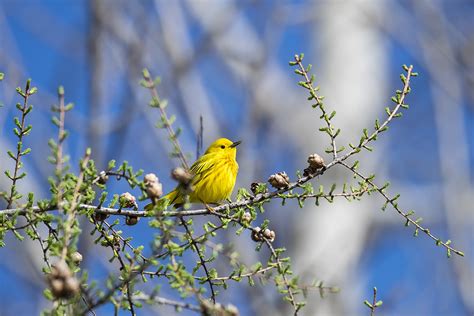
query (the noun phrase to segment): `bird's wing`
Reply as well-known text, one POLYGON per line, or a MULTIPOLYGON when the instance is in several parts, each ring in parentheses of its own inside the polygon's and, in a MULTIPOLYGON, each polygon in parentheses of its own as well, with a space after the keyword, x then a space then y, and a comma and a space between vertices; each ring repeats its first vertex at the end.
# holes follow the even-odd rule
POLYGON ((217 166, 215 165, 219 163, 219 159, 214 159, 216 158, 214 153, 210 153, 202 156, 197 160, 194 163, 191 167, 190 170, 193 175, 192 185, 193 184, 194 186, 197 182, 198 183, 204 179, 211 174, 211 171, 217 166))

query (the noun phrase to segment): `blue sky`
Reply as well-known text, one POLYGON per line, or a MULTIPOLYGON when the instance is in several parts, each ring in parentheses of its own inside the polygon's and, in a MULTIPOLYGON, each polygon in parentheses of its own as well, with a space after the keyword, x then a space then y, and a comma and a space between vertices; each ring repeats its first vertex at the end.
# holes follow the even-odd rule
MULTIPOLYGON (((75 104, 74 112, 65 121, 73 125, 67 147, 74 166, 88 145, 84 125, 90 118, 91 87, 92 73, 88 43, 92 23, 88 1, 16 1, 7 0, 0 3, 0 26, 6 27, 0 38, 0 71, 5 72, 8 87, 22 86, 27 78, 31 78, 40 91, 34 100, 35 110, 32 119, 35 128, 43 139, 36 138, 29 145, 39 157, 47 157, 47 138, 55 136, 55 130, 48 118, 48 112, 59 84, 66 88, 66 100, 75 104), (17 68, 19 76, 11 76, 8 69, 17 68)), ((381 315, 466 315, 468 311, 462 302, 455 280, 453 260, 473 260, 473 256, 447 260, 444 251, 434 246, 432 241, 424 236, 413 238, 412 233, 403 226, 403 221, 399 218, 400 226, 380 224, 371 231, 368 243, 357 269, 364 281, 365 297, 360 297, 360 308, 355 311, 359 314, 367 313, 362 301, 371 298, 372 286, 378 286, 380 298, 384 300, 381 315)), ((413 105, 403 118, 394 122, 386 138, 389 150, 384 159, 389 180, 401 186, 428 188, 433 195, 421 197, 417 200, 430 199, 429 205, 436 205, 439 199, 438 209, 428 210, 434 213, 442 213, 443 202, 441 195, 442 176, 440 170, 439 145, 431 92, 433 81, 428 70, 420 61, 421 57, 387 34, 386 41, 389 53, 389 92, 399 87, 400 64, 413 64, 421 76, 413 82, 409 103, 413 105)), ((156 170, 167 189, 174 185, 167 172, 177 163, 167 158, 167 151, 155 151, 161 142, 146 123, 146 115, 157 117, 155 113, 145 114, 137 109, 143 105, 129 103, 143 98, 144 93, 136 80, 136 88, 131 88, 126 80, 127 74, 122 67, 129 61, 123 58, 123 47, 116 47, 112 40, 106 39, 104 46, 109 54, 104 62, 109 68, 99 83, 107 94, 102 96, 103 114, 110 120, 103 126, 110 127, 117 123, 113 121, 126 111, 134 117, 125 133, 112 134, 102 142, 110 149, 105 155, 106 159, 128 160, 137 169, 156 170)), ((193 68, 204 77, 218 120, 226 120, 221 129, 230 138, 240 137, 243 133, 239 130, 252 112, 252 97, 243 79, 229 75, 211 47, 193 68)), ((307 31, 311 23, 284 26, 279 43, 269 58, 291 74, 287 64, 295 52, 311 52, 306 57, 312 64, 318 64, 320 58, 311 41, 318 37, 307 31)), ((35 287, 26 279, 19 278, 8 266, 0 265, 0 281, 11 286, 0 288, 0 305, 5 306, 12 302, 21 302, 21 307, 13 303, 6 313, 27 315, 36 312, 40 300, 35 297, 35 287)), ((172 105, 171 112, 178 114, 177 126, 190 126, 189 116, 180 113, 186 108, 180 91, 174 86, 176 78, 162 58, 164 52, 158 51, 156 55, 144 57, 134 71, 138 73, 142 67, 148 67, 163 78, 163 92, 172 105)), ((465 129, 467 160, 471 168, 469 178, 472 187, 474 176, 474 108, 472 94, 473 70, 460 63, 463 90, 461 104, 465 129)), ((471 45, 474 34, 474 5, 468 1, 457 1, 451 6, 441 1, 453 29, 460 39, 452 40, 458 45, 471 45)), ((270 174, 276 166, 289 170, 294 169, 300 153, 289 144, 285 144, 284 150, 289 154, 274 158, 261 168, 262 174, 270 174)), ((6 117, 6 123, 1 129, 0 137, 14 141, 10 133, 16 98, 11 99, 4 89, 0 91, 0 99, 5 105, 0 111, 0 115, 6 117)), ((248 5, 242 12, 251 22, 258 34, 266 34, 265 23, 269 16, 262 16, 263 8, 271 7, 273 3, 263 1, 258 8, 248 5)), ((132 235, 136 244, 149 242, 150 231, 143 219, 138 226, 122 228, 126 233, 132 235)), ((446 239, 450 238, 445 220, 441 214, 434 222, 426 219, 432 231, 446 239)), ((195 131, 185 127, 181 140, 189 153, 194 153, 195 131)), ((26 163, 30 163, 33 175, 40 176, 51 171, 44 162, 29 158, 26 163)), ((467 236, 469 249, 464 249, 468 254, 474 250, 473 231, 469 228, 461 233, 467 236)), ((204 31, 197 26, 190 27, 192 40, 198 43, 204 31)), ((128 189, 123 183, 117 182, 110 187, 109 192, 121 192, 128 189)), ((264 135, 272 123, 261 120, 257 130, 264 135)), ((0 250, 0 257, 14 251, 11 245, 22 246, 11 240, 11 244, 0 250)), ((152 9, 145 15, 150 23, 160 19, 152 9)), ((265 145, 256 141, 247 145, 255 151, 265 145)), ((188 11, 186 18, 192 26, 199 24, 188 11)), ((307 1, 289 1, 289 5, 309 5, 307 1)), ((394 1, 402 7, 412 8, 408 1, 394 1)), ((100 268, 92 274, 103 278, 105 270, 100 268)), ((383 216, 397 217, 394 212, 387 211, 383 216)), ((47 189, 37 195, 48 196, 47 189)), ((96 260, 88 261, 92 268, 96 260)), ((144 6, 154 7, 152 1, 144 6)), ((341 296, 351 289, 343 289, 341 296)), ((262 157, 272 157, 266 152, 262 157)), ((410 196, 409 201, 418 199, 410 196)), ((45 178, 40 184, 47 184, 45 178)), ((205 145, 211 142, 205 139, 205 145)))

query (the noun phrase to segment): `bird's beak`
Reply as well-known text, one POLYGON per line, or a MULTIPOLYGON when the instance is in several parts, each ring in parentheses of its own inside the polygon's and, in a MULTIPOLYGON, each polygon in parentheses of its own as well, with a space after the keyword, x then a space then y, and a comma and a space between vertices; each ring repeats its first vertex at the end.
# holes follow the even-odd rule
POLYGON ((242 142, 240 141, 235 141, 237 142, 233 142, 229 147, 233 148, 237 146, 242 142))

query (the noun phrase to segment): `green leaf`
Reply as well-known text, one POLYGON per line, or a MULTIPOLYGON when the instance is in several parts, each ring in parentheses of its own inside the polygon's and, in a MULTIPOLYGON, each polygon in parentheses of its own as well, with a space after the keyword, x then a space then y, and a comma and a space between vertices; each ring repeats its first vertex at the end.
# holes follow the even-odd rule
POLYGON ((43 293, 44 297, 48 300, 53 301, 54 299, 54 297, 50 289, 48 288, 44 290, 43 293))
POLYGON ((32 87, 32 88, 28 90, 28 94, 30 95, 34 95, 33 94, 37 93, 38 90, 37 87, 32 87))

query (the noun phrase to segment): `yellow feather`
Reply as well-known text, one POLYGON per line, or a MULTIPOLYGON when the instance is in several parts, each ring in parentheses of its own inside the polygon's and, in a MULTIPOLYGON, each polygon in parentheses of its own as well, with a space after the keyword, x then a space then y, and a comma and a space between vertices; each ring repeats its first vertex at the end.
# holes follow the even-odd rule
MULTIPOLYGON (((209 204, 212 203, 218 203, 226 199, 230 198, 233 190, 238 172, 238 164, 236 160, 236 146, 241 142, 233 142, 225 138, 220 138, 210 145, 204 154, 191 166, 190 171, 193 176, 191 183, 191 187, 192 191, 189 195, 190 202, 203 203, 209 204)), ((168 199, 171 205, 175 205, 184 203, 184 196, 179 187, 177 187, 162 198, 168 199)))

